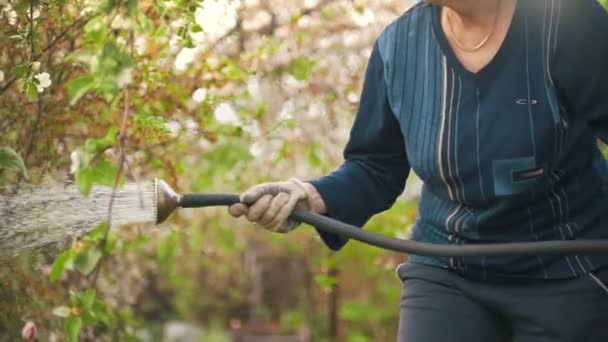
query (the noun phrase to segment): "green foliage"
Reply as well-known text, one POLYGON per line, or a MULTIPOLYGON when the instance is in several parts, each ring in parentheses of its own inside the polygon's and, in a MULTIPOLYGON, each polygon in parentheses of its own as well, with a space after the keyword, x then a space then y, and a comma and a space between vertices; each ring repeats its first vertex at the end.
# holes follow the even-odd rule
POLYGON ((20 155, 10 148, 8 147, 0 147, 0 169, 10 169, 15 170, 20 172, 27 177, 27 171, 24 163, 20 155))
POLYGON ((134 63, 133 59, 124 48, 112 40, 106 40, 106 24, 99 19, 95 25, 87 26, 90 30, 87 37, 93 40, 93 44, 87 49, 77 53, 71 58, 75 61, 79 62, 89 70, 90 74, 77 77, 67 84, 67 89, 71 104, 75 104, 78 100, 88 92, 94 90, 108 102, 113 101, 118 94, 120 90, 132 82, 132 75, 134 63))
POLYGON ((74 260, 73 251, 70 249, 59 254, 56 258, 52 266, 51 271, 49 277, 52 282, 54 282, 58 280, 64 272, 66 270, 73 269, 73 258, 74 260))
POLYGON ((78 252, 74 260, 74 265, 75 269, 82 273, 85 276, 90 274, 96 267, 103 254, 98 248, 89 248, 84 251, 79 253, 78 252))
POLYGON ((306 80, 311 77, 313 71, 317 63, 315 60, 304 57, 299 57, 292 61, 289 69, 291 74, 298 80, 302 81, 306 80))
POLYGON ((109 234, 107 240, 104 240, 105 234, 108 227, 107 222, 103 222, 98 225, 86 236, 79 241, 70 249, 63 252, 57 256, 52 266, 49 277, 52 282, 57 281, 66 270, 76 270, 85 276, 89 275, 97 266, 103 255, 110 255, 113 251, 117 243, 117 237, 113 234, 109 234))
POLYGON ((82 326, 82 320, 80 317, 72 316, 71 316, 66 319, 65 324, 66 335, 68 339, 69 342, 75 342, 79 341, 79 338, 80 330, 82 326))
POLYGON ((40 68, 35 66, 41 64, 38 62, 31 63, 19 65, 14 69, 14 73, 18 78, 18 84, 19 88, 22 92, 26 94, 28 100, 33 101, 38 100, 38 90, 37 86, 40 82, 35 78, 37 69, 40 68))
POLYGON ((602 4, 608 11, 608 0, 599 0, 600 4, 602 4))
POLYGON ((73 105, 83 96, 88 92, 96 88, 96 81, 94 77, 90 75, 85 75, 76 78, 67 83, 67 89, 68 95, 70 99, 70 103, 73 105))
POLYGON ((89 194, 93 185, 98 184, 102 185, 113 186, 116 180, 117 170, 115 166, 103 156, 103 152, 114 145, 116 142, 117 128, 110 128, 105 136, 99 139, 91 138, 87 139, 83 148, 77 149, 76 154, 78 161, 78 169, 76 173, 76 180, 82 194, 89 194))
MULTIPOLYGON (((271 8, 252 7, 246 2, 232 2, 241 21, 219 33, 210 32, 208 24, 196 17, 204 1, 105 0, 101 1, 8 2, 16 12, 16 24, 8 24, 7 13, 0 17, 0 68, 5 78, 0 83, 0 143, 27 157, 29 178, 33 183, 62 178, 73 164, 77 186, 87 195, 94 186, 114 186, 117 181, 165 178, 181 191, 238 192, 258 182, 294 177, 311 178, 332 170, 340 161, 340 152, 348 134, 340 132, 351 123, 355 105, 345 95, 357 91, 367 54, 362 45, 372 46, 373 24, 360 27, 351 20, 369 8, 340 0, 309 9, 301 0, 289 5, 287 17, 271 8), (216 110, 222 102, 235 110, 236 120, 221 120, 216 110), (328 66, 328 61, 341 61, 351 56, 357 68, 328 66), (184 67, 176 67, 181 52, 197 53, 184 67), (357 34, 362 44, 345 44, 342 37, 357 34), (32 4, 41 13, 35 19, 27 14, 32 4), (192 98, 194 90, 204 90, 204 100, 192 98)), ((138 226, 114 227, 109 233, 107 224, 98 225, 88 236, 77 238, 66 251, 48 252, 42 260, 55 257, 50 269, 24 256, 11 268, 0 265, 0 325, 10 331, 20 331, 21 317, 37 318, 42 331, 55 333, 63 341, 93 336, 97 340, 130 341, 140 332, 160 339, 162 324, 169 320, 192 321, 205 327, 204 341, 228 341, 226 330, 249 324, 254 312, 285 334, 308 329, 316 341, 328 340, 330 312, 326 308, 334 289, 338 288, 339 318, 350 327, 341 334, 349 340, 393 340, 397 311, 390 303, 397 301, 400 287, 392 269, 403 257, 351 242, 342 252, 330 256, 313 231, 302 228, 288 236, 268 234, 227 216, 224 208, 177 213, 161 227, 138 226), (369 310, 370 319, 361 313, 369 310)), ((393 210, 374 218, 366 229, 389 235, 405 234, 415 212, 415 203, 398 202, 393 210)), ((9 169, 25 173, 23 165, 12 155, 9 169)), ((0 333, 0 339, 17 340, 19 336, 0 333)))
POLYGON ((116 167, 108 161, 102 158, 78 170, 76 178, 81 191, 85 195, 89 193, 94 183, 104 185, 113 185, 116 174, 116 167))
MULTIPOLYGON (((78 337, 83 326, 103 326, 110 330, 125 333, 124 338, 131 338, 129 331, 124 330, 123 323, 134 324, 134 320, 128 311, 116 311, 107 306, 104 301, 96 296, 96 291, 92 288, 82 291, 72 291, 70 295, 70 306, 63 305, 53 308, 52 313, 56 316, 64 319, 65 334, 69 341, 79 341, 78 337)), ((83 276, 88 276, 98 267, 102 257, 112 254, 117 243, 117 239, 113 234, 109 235, 108 240, 104 240, 108 226, 105 222, 100 224, 90 233, 68 250, 61 253, 56 259, 53 265, 49 277, 54 283, 67 271, 76 271, 83 276)))

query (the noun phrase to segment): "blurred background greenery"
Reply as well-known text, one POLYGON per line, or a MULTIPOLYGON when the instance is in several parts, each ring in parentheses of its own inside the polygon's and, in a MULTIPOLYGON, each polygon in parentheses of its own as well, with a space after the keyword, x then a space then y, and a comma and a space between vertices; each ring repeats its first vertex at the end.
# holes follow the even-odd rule
MULTIPOLYGON (((76 163, 75 180, 84 190, 94 184, 113 185, 117 172, 126 181, 146 182, 156 176, 165 179, 179 191, 237 192, 259 182, 297 177, 305 179, 323 175, 340 164, 342 151, 357 107, 363 72, 375 38, 382 28, 411 5, 408 1, 360 0, 263 0, 145 1, 141 0, 0 1, 0 145, 18 153, 28 173, 27 181, 18 170, 0 169, 0 184, 6 191, 18 182, 42 186, 67 182, 76 163)), ((111 230, 111 248, 103 247, 104 258, 89 265, 96 268, 89 276, 65 266, 67 254, 88 256, 102 245, 103 228, 79 243, 71 241, 52 250, 34 251, 0 262, 0 340, 18 341, 25 321, 36 322, 40 341, 88 340, 171 340, 183 335, 185 341, 247 341, 247 336, 274 336, 285 341, 391 341, 396 334, 401 284, 393 271, 406 257, 350 242, 339 254, 330 253, 310 227, 302 227, 287 236, 268 233, 227 215, 224 209, 181 211, 161 226, 127 226, 111 230)), ((366 228, 387 235, 405 237, 415 217, 418 185, 415 179, 393 209, 374 218, 366 228)))

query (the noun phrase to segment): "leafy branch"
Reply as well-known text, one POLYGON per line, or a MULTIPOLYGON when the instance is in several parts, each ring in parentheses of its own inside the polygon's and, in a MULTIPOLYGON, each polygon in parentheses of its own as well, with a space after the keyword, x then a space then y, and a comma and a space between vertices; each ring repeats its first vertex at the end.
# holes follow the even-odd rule
MULTIPOLYGON (((33 61, 37 60, 41 58, 48 52, 53 51, 51 50, 57 46, 57 44, 68 38, 68 34, 73 30, 77 30, 83 27, 90 20, 94 18, 100 14, 96 13, 94 14, 90 14, 77 19, 69 26, 62 31, 41 50, 42 51, 35 55, 33 53, 33 46, 31 52, 32 51, 31 55, 34 56, 29 60, 33 61)), ((9 89, 12 85, 20 76, 15 73, 10 77, 0 89, 0 95, 9 89)), ((31 42, 32 46, 34 42, 31 42)), ((30 34, 32 37, 34 35, 30 34)))
MULTIPOLYGON (((116 238, 109 235, 112 227, 112 214, 117 191, 121 183, 122 175, 125 168, 130 172, 126 156, 127 132, 131 104, 128 83, 122 90, 122 111, 117 138, 119 152, 118 163, 115 173, 108 205, 107 220, 95 228, 89 235, 78 241, 72 249, 65 252, 56 259, 51 274, 51 280, 57 280, 65 269, 75 268, 87 277, 92 274, 88 287, 83 290, 74 293, 71 297, 72 308, 64 306, 54 309, 55 315, 65 318, 65 330, 69 341, 77 341, 81 329, 84 324, 101 323, 107 326, 120 319, 119 314, 114 312, 107 307, 102 300, 96 297, 98 280, 105 260, 110 256, 116 245, 116 238)), ((105 138, 87 141, 87 148, 86 155, 93 153, 97 156, 114 141, 113 136, 115 132, 111 128, 105 138)), ((86 175, 94 171, 91 165, 87 165, 77 173, 77 180, 87 193, 95 177, 86 175)), ((71 96, 73 100, 93 88, 87 83, 77 83, 71 82, 71 96)), ((127 45, 132 59, 134 52, 134 32, 130 30, 127 45)), ((86 157, 87 164, 92 163, 96 157, 86 157)), ((103 42, 112 38, 107 35, 103 35, 103 42)), ((119 49, 118 45, 111 45, 115 49, 119 49)), ((105 50, 109 43, 104 43, 105 50)), ((113 96, 110 103, 115 103, 113 96)))

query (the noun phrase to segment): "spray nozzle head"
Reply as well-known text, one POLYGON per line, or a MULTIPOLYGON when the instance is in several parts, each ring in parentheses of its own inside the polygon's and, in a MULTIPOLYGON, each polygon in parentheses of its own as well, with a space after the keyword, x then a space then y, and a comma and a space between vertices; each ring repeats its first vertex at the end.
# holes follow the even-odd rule
POLYGON ((155 204, 156 224, 164 222, 172 213, 179 205, 180 199, 180 195, 175 192, 166 182, 160 179, 156 178, 154 180, 155 204))

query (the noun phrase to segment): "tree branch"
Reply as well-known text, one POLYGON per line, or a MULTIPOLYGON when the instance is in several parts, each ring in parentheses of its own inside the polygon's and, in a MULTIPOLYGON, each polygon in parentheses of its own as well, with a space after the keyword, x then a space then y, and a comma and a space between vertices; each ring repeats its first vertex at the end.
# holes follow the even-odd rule
MULTIPOLYGON (((71 25, 61 32, 48 44, 43 48, 41 52, 32 58, 32 61, 40 58, 41 57, 58 43, 65 38, 71 30, 83 27, 87 22, 99 14, 97 13, 77 19, 71 25)), ((17 77, 14 75, 7 80, 5 85, 0 88, 0 94, 4 93, 8 89, 10 88, 12 84, 16 81, 17 77)))
MULTIPOLYGON (((106 246, 110 230, 112 226, 112 218, 113 206, 120 181, 126 162, 126 146, 127 138, 126 131, 130 108, 130 96, 128 86, 125 86, 123 93, 123 106, 122 119, 118 138, 119 142, 119 156, 118 169, 116 173, 114 183, 110 197, 107 219, 107 225, 100 247, 103 252, 106 246)), ((96 267, 93 279, 93 286, 95 286, 103 263, 106 258, 105 251, 102 257, 96 267)), ((134 50, 134 35, 131 29, 129 36, 129 46, 131 55, 133 56, 134 50)))

